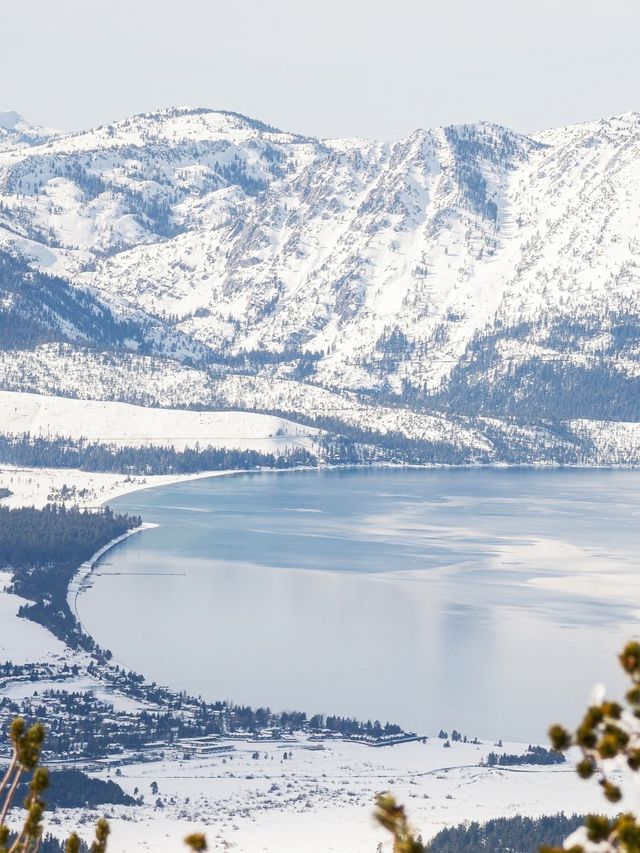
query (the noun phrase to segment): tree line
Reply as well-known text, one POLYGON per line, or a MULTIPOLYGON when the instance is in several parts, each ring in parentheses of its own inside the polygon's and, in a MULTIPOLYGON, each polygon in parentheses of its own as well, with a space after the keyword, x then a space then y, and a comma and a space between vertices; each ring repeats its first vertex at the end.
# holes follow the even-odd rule
POLYGON ((568 816, 561 813, 556 815, 533 818, 520 816, 493 819, 485 823, 474 822, 441 830, 424 848, 427 853, 476 853, 482 849, 493 853, 538 853, 539 847, 558 845, 584 822, 584 817, 576 815, 568 816))
POLYGON ((318 458, 304 448, 285 449, 276 453, 246 450, 196 446, 179 451, 172 446, 141 447, 106 444, 79 439, 38 437, 26 433, 20 436, 0 435, 0 462, 29 467, 71 468, 89 471, 137 475, 170 474, 185 474, 221 470, 252 470, 260 468, 282 469, 303 466, 317 466, 318 458))
POLYGON ((530 746, 524 754, 499 754, 494 752, 490 752, 483 764, 490 767, 497 766, 545 765, 561 764, 565 762, 565 757, 561 752, 552 749, 550 750, 540 746, 530 746))
MULTIPOLYGON (((46 797, 47 807, 51 809, 64 808, 77 808, 92 807, 105 804, 122 805, 136 805, 137 801, 129 795, 114 781, 94 778, 75 768, 64 768, 50 771, 50 787, 47 791, 46 797)), ((24 778, 18 787, 16 795, 20 800, 27 796, 30 779, 24 778)))

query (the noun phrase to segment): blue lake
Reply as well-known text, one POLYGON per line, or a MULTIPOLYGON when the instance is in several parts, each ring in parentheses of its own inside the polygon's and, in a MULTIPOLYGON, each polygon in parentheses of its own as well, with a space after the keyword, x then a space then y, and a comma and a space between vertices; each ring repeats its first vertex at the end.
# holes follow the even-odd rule
POLYGON ((600 680, 619 693, 622 688, 615 656, 622 644, 640 631, 640 472, 622 471, 496 469, 460 470, 375 470, 242 474, 210 478, 135 493, 110 503, 114 509, 135 513, 160 526, 129 538, 106 555, 77 604, 84 627, 119 661, 155 680, 211 699, 393 721, 427 734, 454 727, 471 736, 541 741, 550 722, 575 723, 593 685, 600 680))

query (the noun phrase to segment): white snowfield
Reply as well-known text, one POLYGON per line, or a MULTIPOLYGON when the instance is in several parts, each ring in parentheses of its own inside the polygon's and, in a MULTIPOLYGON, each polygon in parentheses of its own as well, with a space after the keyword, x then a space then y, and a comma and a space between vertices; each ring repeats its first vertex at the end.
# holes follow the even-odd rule
POLYGON ((0 624, 2 628, 0 632, 0 662, 11 661, 17 664, 36 662, 62 662, 66 660, 70 652, 63 642, 54 637, 50 632, 38 624, 18 617, 17 613, 20 605, 24 604, 26 600, 5 591, 11 580, 11 573, 0 568, 0 624))
MULTIPOLYGON (((353 393, 333 391, 307 383, 271 376, 231 375, 213 378, 204 371, 155 358, 130 354, 117 363, 107 354, 78 350, 68 346, 41 345, 32 351, 0 352, 0 385, 15 392, 27 387, 63 410, 72 397, 82 398, 89 405, 92 400, 106 401, 135 394, 146 405, 167 408, 201 405, 213 409, 218 405, 231 409, 215 416, 227 420, 227 427, 241 425, 243 413, 239 409, 271 409, 291 413, 291 419, 270 418, 260 415, 246 415, 256 431, 256 439, 265 440, 265 424, 281 422, 287 434, 273 439, 298 446, 322 431, 294 423, 296 413, 312 418, 318 416, 339 419, 363 428, 382 432, 397 431, 411 438, 426 440, 450 440, 458 444, 481 448, 487 448, 487 441, 481 433, 438 414, 432 415, 401 408, 378 406, 361 402, 353 393), (55 392, 69 394, 69 400, 55 403, 55 392)), ((11 413, 0 411, 0 432, 4 431, 3 422, 11 413)), ((196 423, 196 412, 183 413, 185 420, 196 423)), ((205 421, 216 413, 201 413, 205 421)))
MULTIPOLYGON (((305 447, 311 451, 323 431, 295 421, 296 416, 333 418, 351 426, 382 433, 397 433, 418 441, 439 441, 472 451, 491 452, 492 442, 486 431, 506 442, 526 441, 534 453, 562 442, 548 432, 543 424, 528 425, 495 418, 462 418, 364 402, 355 395, 278 377, 231 375, 213 378, 203 370, 134 353, 117 363, 107 354, 77 350, 68 346, 43 345, 30 352, 0 352, 0 385, 13 391, 0 391, 0 433, 18 434, 28 431, 41 435, 82 437, 122 444, 172 444, 178 449, 195 444, 272 451, 289 447, 305 447), (112 402, 114 397, 131 395, 133 383, 142 406, 112 402), (291 417, 279 418, 239 410, 279 410, 291 417), (192 405, 202 405, 214 411, 185 410, 192 405), (70 396, 57 398, 56 391, 70 396), (18 389, 29 387, 30 393, 18 389)), ((583 419, 566 422, 568 433, 592 442, 591 464, 636 464, 640 456, 640 427, 635 423, 583 419)))
POLYGON ((194 411, 160 408, 151 408, 109 401, 80 400, 26 393, 0 391, 0 432, 12 435, 30 434, 35 437, 66 437, 122 446, 160 446, 173 447, 178 451, 198 445, 203 449, 209 446, 228 449, 254 450, 267 453, 302 447, 311 448, 320 431, 279 417, 235 411, 194 411))
MULTIPOLYGON (((339 741, 325 743, 323 750, 303 737, 289 742, 224 741, 215 744, 231 751, 185 759, 178 749, 166 752, 164 760, 123 764, 117 777, 114 768, 99 770, 93 765, 91 774, 116 781, 128 794, 143 794, 146 804, 139 808, 106 807, 112 830, 109 849, 117 853, 148 849, 172 853, 182 850, 182 839, 191 831, 204 831, 213 850, 231 849, 243 853, 372 853, 380 842, 386 852, 392 850, 387 833, 372 821, 375 794, 389 790, 406 806, 413 825, 426 841, 442 828, 472 820, 483 821, 502 816, 609 811, 595 782, 580 782, 571 764, 558 767, 487 768, 478 766, 489 752, 523 753, 527 745, 506 743, 502 749, 489 742, 474 745, 456 744, 445 750, 440 739, 379 748, 339 741), (158 794, 151 794, 151 783, 157 782, 158 794)), ((81 834, 90 840, 92 825, 101 810, 56 812, 56 833, 71 831, 82 819, 81 834)))

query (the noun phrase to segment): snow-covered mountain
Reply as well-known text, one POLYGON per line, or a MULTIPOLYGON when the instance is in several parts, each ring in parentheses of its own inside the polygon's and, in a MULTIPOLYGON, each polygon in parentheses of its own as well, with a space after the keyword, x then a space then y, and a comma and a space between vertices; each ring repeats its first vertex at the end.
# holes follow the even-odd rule
POLYGON ((12 149, 24 148, 25 146, 38 145, 60 134, 58 130, 34 124, 24 119, 22 115, 14 111, 0 111, 0 151, 12 149))
MULTIPOLYGON (((472 429, 493 448, 493 458, 512 457, 514 429, 550 430, 557 446, 576 440, 571 425, 608 421, 640 422, 640 113, 524 136, 489 123, 417 131, 404 141, 385 143, 357 139, 319 140, 284 132, 234 113, 179 108, 141 115, 83 133, 29 135, 22 120, 0 117, 0 177, 0 246, 87 291, 117 317, 134 315, 143 326, 158 330, 153 348, 128 347, 126 372, 137 357, 158 356, 168 377, 183 369, 203 371, 204 405, 235 405, 343 421, 370 430, 377 428, 375 415, 354 418, 354 412, 382 407, 444 424, 439 435, 448 442, 472 429)), ((0 386, 17 391, 27 370, 34 390, 55 372, 46 340, 12 353, 11 370, 0 365, 0 386)), ((91 395, 85 377, 75 390, 61 377, 44 383, 46 392, 91 395)), ((95 366, 101 359, 95 342, 85 362, 95 366)), ((74 359, 84 357, 67 337, 74 359)))

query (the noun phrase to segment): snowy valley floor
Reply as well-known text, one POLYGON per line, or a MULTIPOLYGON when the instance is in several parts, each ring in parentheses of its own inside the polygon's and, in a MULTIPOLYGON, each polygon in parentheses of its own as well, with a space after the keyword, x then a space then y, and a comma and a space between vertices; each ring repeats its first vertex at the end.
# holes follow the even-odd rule
MULTIPOLYGON (((164 760, 123 765, 117 778, 114 771, 92 766, 92 774, 116 780, 129 794, 138 788, 149 804, 141 807, 106 807, 113 828, 110 849, 116 853, 139 848, 179 852, 182 838, 192 830, 205 831, 213 849, 233 849, 243 853, 298 853, 302 850, 312 853, 374 853, 379 842, 388 849, 385 833, 372 820, 374 794, 390 789, 406 806, 413 824, 425 840, 445 826, 506 815, 535 815, 603 810, 597 786, 578 781, 571 765, 551 768, 484 768, 477 765, 495 746, 487 742, 478 746, 455 744, 444 750, 442 741, 434 738, 427 741, 379 748, 339 741, 324 743, 322 749, 307 741, 270 742, 228 741, 231 752, 182 760, 179 754, 168 751, 164 760), (150 784, 157 781, 158 796, 151 795, 150 784), (283 752, 292 753, 292 757, 284 761, 283 752), (153 805, 159 797, 163 806, 153 805)), ((94 821, 100 811, 56 813, 60 830, 69 831, 77 822, 94 821)), ((526 747, 521 744, 504 744, 508 752, 521 752, 526 747)), ((82 829, 90 837, 91 824, 82 829)))
MULTIPOLYGON (((184 759, 189 744, 181 743, 149 749, 142 758, 122 754, 78 765, 93 775, 114 780, 128 793, 144 794, 143 806, 58 811, 47 816, 47 826, 61 836, 76 827, 89 839, 95 819, 105 813, 113 825, 109 849, 114 853, 138 850, 180 851, 182 838, 192 829, 205 830, 213 849, 250 853, 327 853, 374 853, 379 842, 390 850, 384 831, 375 826, 372 817, 374 794, 389 789, 407 806, 413 824, 426 840, 444 826, 501 816, 569 813, 603 809, 597 784, 579 781, 570 763, 553 767, 490 768, 478 766, 490 751, 525 752, 527 744, 505 744, 502 750, 489 741, 476 745, 455 743, 447 750, 433 732, 427 741, 379 748, 339 740, 313 741, 301 736, 291 741, 232 739, 213 742, 220 751, 208 754, 206 746, 197 748, 191 758, 184 759), (151 794, 151 783, 157 782, 158 794, 151 794)), ((91 692, 114 705, 115 712, 131 710, 134 700, 86 672, 90 661, 88 654, 71 651, 42 627, 16 616, 21 598, 0 592, 0 661, 48 662, 58 674, 64 664, 78 664, 77 675, 55 676, 54 680, 0 679, 0 695, 25 701, 49 688, 91 692)), ((179 481, 181 477, 125 478, 115 475, 2 467, 0 481, 14 492, 6 503, 12 506, 42 504, 64 485, 76 487, 80 504, 95 506, 123 492, 179 481)), ((0 574, 0 590, 10 581, 8 573, 0 574)))

